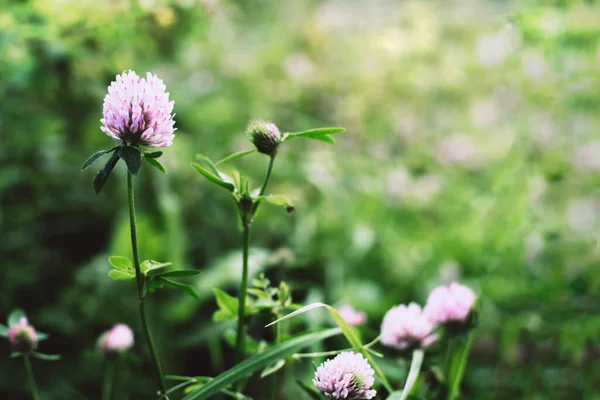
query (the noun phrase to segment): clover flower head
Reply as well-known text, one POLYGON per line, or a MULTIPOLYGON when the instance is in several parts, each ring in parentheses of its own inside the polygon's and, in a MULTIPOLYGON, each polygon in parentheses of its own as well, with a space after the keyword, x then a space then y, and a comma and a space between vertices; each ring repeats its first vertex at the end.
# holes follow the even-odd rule
POLYGON ((426 348, 437 340, 437 335, 433 333, 436 324, 426 316, 419 305, 411 302, 408 306, 404 305, 400 305, 392 308, 385 314, 381 328, 381 342, 385 345, 400 350, 408 350, 414 348, 426 348))
POLYGON ((98 351, 102 353, 113 352, 125 352, 133 346, 134 342, 134 338, 132 330, 126 325, 121 323, 116 325, 110 330, 101 335, 98 341, 98 351))
POLYGON ((246 129, 246 133, 250 138, 257 150, 261 153, 272 156, 276 154, 278 146, 281 142, 282 138, 281 134, 277 126, 273 123, 261 120, 253 120, 248 125, 246 129))
POLYGON ((344 304, 336 308, 337 311, 344 320, 349 326, 358 326, 364 324, 366 321, 366 313, 355 310, 352 305, 348 304, 344 304))
POLYGON ((374 383, 374 371, 363 355, 352 352, 342 352, 332 359, 326 361, 319 366, 316 371, 313 383, 327 398, 334 399, 348 399, 352 400, 367 399, 373 399, 377 392, 371 388, 374 383))
POLYGON ((15 351, 31 351, 36 349, 38 344, 38 339, 36 331, 33 326, 29 325, 27 318, 22 317, 19 322, 11 326, 8 331, 9 342, 15 351))
POLYGON ((108 88, 108 92, 104 99, 102 124, 101 130, 113 138, 124 141, 130 144, 154 147, 166 147, 171 145, 174 137, 174 114, 172 114, 174 102, 169 100, 169 93, 165 91, 166 87, 162 80, 148 72, 145 78, 140 78, 134 71, 125 71, 120 75, 118 75, 108 88))
POLYGON ((477 297, 473 291, 468 287, 455 282, 449 285, 436 287, 429 295, 425 308, 425 312, 429 319, 440 325, 445 325, 451 323, 461 323, 466 321, 470 314, 477 297))

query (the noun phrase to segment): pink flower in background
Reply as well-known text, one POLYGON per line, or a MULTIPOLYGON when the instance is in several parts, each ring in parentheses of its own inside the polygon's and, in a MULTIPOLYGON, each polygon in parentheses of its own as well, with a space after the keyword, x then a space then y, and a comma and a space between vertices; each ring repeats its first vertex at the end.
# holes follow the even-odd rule
POLYGON ((132 347, 134 343, 134 338, 133 333, 129 327, 124 324, 117 324, 109 331, 104 333, 98 340, 98 350, 103 353, 106 352, 122 352, 126 351, 132 347))
POLYGON ((600 171, 600 141, 592 141, 575 149, 572 156, 572 163, 575 169, 580 172, 596 172, 600 171))
POLYGON ((404 305, 400 305, 392 308, 385 314, 381 328, 381 341, 384 345, 401 350, 413 348, 425 348, 432 344, 438 338, 433 332, 435 328, 435 323, 430 320, 424 313, 419 305, 411 302, 408 306, 404 305))
POLYGON ((468 318, 477 297, 473 291, 468 287, 454 282, 447 286, 439 286, 432 291, 429 296, 424 311, 429 318, 436 323, 441 325, 453 322, 463 322, 468 318))
POLYGON ((366 313, 358 311, 353 308, 352 305, 344 304, 336 308, 336 309, 341 316, 344 320, 349 326, 358 326, 364 324, 366 321, 366 313))
POLYGON ((36 331, 33 326, 29 325, 26 317, 22 317, 17 324, 12 325, 8 330, 9 341, 13 349, 17 351, 28 351, 35 350, 38 344, 38 340, 36 331))
POLYGON ((334 399, 373 399, 377 392, 370 387, 374 384, 374 371, 362 354, 358 354, 351 352, 342 352, 334 358, 326 361, 319 366, 316 371, 313 383, 327 398, 334 399))
POLYGON ((166 87, 162 80, 148 72, 145 78, 141 78, 133 71, 125 71, 112 82, 104 99, 102 125, 101 130, 111 137, 132 144, 155 147, 163 147, 170 146, 174 137, 174 122, 172 113, 174 102, 169 100, 169 93, 165 91, 166 87))

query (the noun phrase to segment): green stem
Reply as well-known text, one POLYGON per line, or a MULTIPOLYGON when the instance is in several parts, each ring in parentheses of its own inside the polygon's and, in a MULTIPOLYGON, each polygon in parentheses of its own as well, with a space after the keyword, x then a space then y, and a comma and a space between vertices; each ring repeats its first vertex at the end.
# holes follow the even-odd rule
MULTIPOLYGON (((278 377, 278 370, 272 374, 271 381, 271 400, 274 400, 278 398, 277 396, 278 392, 277 388, 277 384, 279 380, 278 377)), ((274 343, 277 344, 280 342, 281 336, 281 329, 282 323, 274 325, 274 343)), ((274 316, 276 320, 282 317, 277 311, 274 316)))
POLYGON ((262 186, 259 195, 260 196, 264 195, 268 182, 270 178, 274 163, 275 159, 275 156, 271 156, 270 159, 266 175, 262 186))
POLYGON ((103 388, 102 396, 102 400, 110 400, 114 379, 115 365, 115 361, 108 354, 105 363, 105 370, 103 388))
POLYGON ((163 393, 167 390, 162 369, 155 346, 151 333, 147 318, 144 301, 146 294, 145 280, 141 273, 137 242, 137 235, 135 209, 134 186, 134 176, 128 172, 128 177, 127 181, 129 206, 130 226, 132 247, 138 290, 139 306, 142 325, 146 339, 156 370, 159 379, 161 392, 163 393))
POLYGON ((38 393, 32 368, 30 361, 29 354, 24 354, 24 361, 27 375, 28 383, 31 393, 33 399, 35 400, 39 400, 39 395, 38 393))
POLYGON ((245 318, 245 302, 247 293, 248 277, 249 240, 250 236, 250 223, 245 220, 243 230, 243 238, 242 242, 243 256, 242 280, 241 282, 238 300, 238 321, 236 347, 236 363, 242 362, 245 357, 245 341, 246 337, 245 318))
POLYGON ((424 357, 424 351, 421 349, 417 349, 413 351, 413 355, 411 365, 409 372, 400 400, 406 400, 411 393, 416 382, 417 382, 422 364, 424 357))
POLYGON ((466 339, 462 338, 458 338, 454 339, 454 346, 451 346, 450 351, 454 351, 450 356, 447 372, 448 382, 448 391, 447 400, 455 400, 458 396, 460 387, 468 359, 468 357, 473 340, 473 331, 471 331, 466 339))

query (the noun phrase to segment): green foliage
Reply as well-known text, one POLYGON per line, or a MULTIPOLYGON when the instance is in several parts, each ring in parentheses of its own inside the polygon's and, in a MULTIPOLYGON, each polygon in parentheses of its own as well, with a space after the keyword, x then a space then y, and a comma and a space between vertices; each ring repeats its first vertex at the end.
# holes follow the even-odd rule
POLYGON ((115 151, 106 163, 95 176, 93 180, 93 185, 95 193, 99 194, 120 158, 119 156, 119 152, 115 151))
POLYGON ((330 314, 354 350, 363 354, 373 368, 376 375, 386 389, 391 392, 392 388, 390 384, 381 369, 372 357, 370 353, 365 349, 355 331, 348 325, 335 308, 323 303, 312 303, 270 323, 267 327, 278 323, 317 308, 325 308, 330 314))
POLYGON ((124 160, 130 173, 136 177, 141 169, 142 165, 142 151, 138 148, 134 146, 123 146, 119 148, 118 154, 120 158, 124 160))
POLYGON ((219 375, 203 386, 187 395, 183 400, 201 400, 206 399, 235 382, 268 365, 275 360, 281 359, 305 347, 341 333, 339 327, 327 330, 300 335, 282 343, 274 346, 262 353, 255 355, 236 365, 232 368, 219 375))
POLYGON ((343 128, 334 127, 330 128, 322 128, 312 129, 300 132, 292 133, 286 133, 284 136, 284 140, 288 139, 299 138, 307 138, 322 141, 333 144, 336 141, 329 135, 340 133, 346 130, 343 128))

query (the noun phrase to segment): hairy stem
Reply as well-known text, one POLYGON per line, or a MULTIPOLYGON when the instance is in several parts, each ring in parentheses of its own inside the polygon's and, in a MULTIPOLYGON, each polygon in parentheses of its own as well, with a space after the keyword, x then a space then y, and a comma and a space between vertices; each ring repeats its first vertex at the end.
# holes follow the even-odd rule
POLYGON ((24 354, 24 357, 23 355, 27 375, 28 385, 31 392, 32 398, 35 400, 39 400, 39 396, 32 368, 30 361, 29 354, 24 354))
POLYGON ((112 359, 112 357, 107 357, 105 363, 105 369, 103 387, 102 396, 102 400, 110 400, 111 398, 115 372, 115 360, 112 359))
POLYGON ((242 278, 238 300, 238 320, 236 346, 236 362, 239 363, 245 358, 245 341, 246 337, 245 316, 245 301, 247 293, 248 279, 248 265, 249 249, 250 227, 250 223, 244 222, 242 246, 243 252, 243 261, 242 278))
POLYGON ((424 356, 424 351, 421 349, 417 349, 413 351, 413 355, 411 365, 407 379, 401 396, 401 400, 405 400, 410 395, 417 380, 419 375, 423 360, 424 356))
POLYGON ((147 344, 153 360, 159 380, 161 392, 163 393, 167 390, 162 369, 150 330, 146 313, 144 300, 146 296, 145 278, 142 276, 138 251, 135 209, 134 186, 134 176, 128 172, 128 180, 127 178, 128 191, 130 226, 132 247, 138 290, 139 306, 142 325, 146 339, 147 344))
POLYGON ((266 175, 262 186, 259 195, 260 196, 264 195, 268 182, 270 178, 274 163, 275 159, 275 157, 271 155, 270 159, 266 175))

